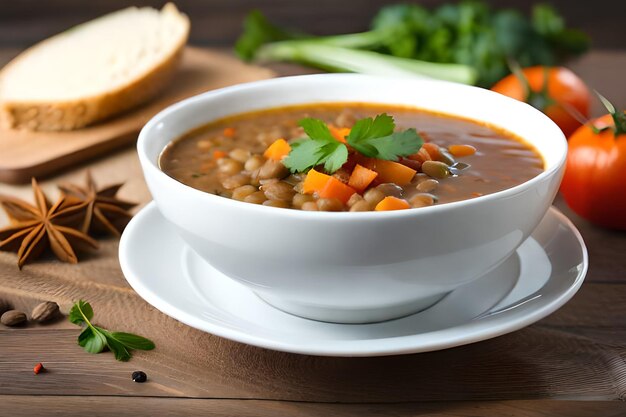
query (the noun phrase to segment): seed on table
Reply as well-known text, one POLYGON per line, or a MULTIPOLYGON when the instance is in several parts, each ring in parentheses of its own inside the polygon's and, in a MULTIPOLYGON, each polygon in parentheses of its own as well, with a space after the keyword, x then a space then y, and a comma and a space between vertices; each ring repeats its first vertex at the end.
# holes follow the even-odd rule
POLYGON ((317 211, 319 210, 316 202, 312 201, 310 202, 306 202, 302 204, 301 210, 306 211, 317 211))
POLYGON ((453 145, 449 145, 448 150, 453 156, 457 157, 461 157, 473 155, 476 153, 476 148, 470 145, 460 144, 457 144, 453 145))
POLYGON ((222 180, 222 186, 227 189, 231 190, 242 186, 250 184, 250 175, 241 173, 226 178, 222 180))
POLYGON ((446 178, 450 176, 450 172, 448 167, 445 163, 438 161, 427 161, 422 164, 422 171, 426 174, 433 178, 442 179, 446 178))
POLYGON ((305 194, 296 193, 293 197, 292 202, 293 207, 297 209, 301 209, 304 203, 309 202, 313 202, 316 200, 313 196, 305 194))
POLYGON ((131 377, 133 381, 138 383, 142 383, 147 381, 147 376, 145 372, 141 371, 134 371, 131 376, 131 377))
POLYGON ((421 193, 415 195, 409 199, 409 202, 413 208, 416 208, 430 206, 434 204, 436 200, 436 197, 430 194, 425 193, 421 193))
POLYGON ((281 208, 289 208, 289 204, 286 202, 287 201, 270 199, 262 203, 265 207, 266 206, 281 208))
POLYGON ((56 317, 59 313, 59 306, 56 302, 48 301, 39 304, 34 308, 31 314, 31 319, 35 321, 40 323, 51 320, 56 317))
POLYGON ((236 174, 243 170, 243 164, 240 162, 233 159, 227 158, 222 158, 218 160, 218 168, 219 172, 230 175, 236 174))
POLYGON ((259 155, 253 155, 246 161, 244 166, 245 170, 249 171, 253 171, 258 169, 264 164, 265 160, 265 158, 259 155))
POLYGON ((379 202, 383 200, 386 196, 383 192, 375 188, 374 188, 365 192, 363 196, 366 201, 371 205, 369 206, 375 207, 379 202))
POLYGON ((0 323, 1 323, 7 326, 16 326, 24 323, 28 320, 26 314, 20 311, 16 310, 9 310, 4 312, 0 318, 0 323))
POLYGON ((229 152, 229 157, 236 161, 237 161, 243 164, 248 160, 250 156, 250 152, 246 150, 239 148, 237 148, 229 152))
POLYGON ((427 179, 425 180, 420 182, 416 187, 417 191, 419 191, 425 193, 429 193, 435 190, 437 187, 439 183, 437 180, 433 179, 427 179))
POLYGON ((38 363, 34 366, 33 370, 34 374, 38 374, 45 371, 45 368, 42 363, 38 363))
POLYGON ((321 198, 317 200, 317 206, 320 211, 343 211, 344 207, 343 203, 339 200, 335 198, 321 198))
POLYGON ((289 184, 283 181, 273 182, 274 183, 265 184, 261 186, 261 190, 264 191, 266 197, 271 200, 291 201, 296 192, 293 187, 289 184))
POLYGON ((243 201, 247 196, 259 190, 255 186, 249 185, 244 185, 242 186, 234 189, 232 194, 232 198, 239 201, 243 201))
POLYGON ((371 211, 371 207, 369 203, 363 199, 351 206, 349 212, 354 212, 371 211))
POLYGON ((243 201, 250 203, 257 204, 261 204, 267 200, 263 191, 257 191, 245 197, 243 201))

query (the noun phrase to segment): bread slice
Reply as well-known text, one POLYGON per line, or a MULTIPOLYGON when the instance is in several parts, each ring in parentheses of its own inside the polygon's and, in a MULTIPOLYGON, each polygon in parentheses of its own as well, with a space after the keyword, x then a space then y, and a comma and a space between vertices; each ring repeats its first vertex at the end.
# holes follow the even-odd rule
POLYGON ((47 131, 74 130, 104 119, 137 106, 153 98, 172 80, 189 33, 189 19, 171 3, 165 5, 162 10, 132 7, 109 14, 81 25, 36 44, 18 56, 0 71, 0 121, 5 127, 47 131))

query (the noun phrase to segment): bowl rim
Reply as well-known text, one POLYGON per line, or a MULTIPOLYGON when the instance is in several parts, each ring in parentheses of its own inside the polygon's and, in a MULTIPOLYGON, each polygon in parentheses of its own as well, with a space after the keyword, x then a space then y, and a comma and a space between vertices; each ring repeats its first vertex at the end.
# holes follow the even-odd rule
MULTIPOLYGON (((147 145, 150 139, 150 133, 171 114, 182 111, 190 104, 199 101, 212 100, 234 92, 253 89, 259 86, 278 85, 295 82, 301 79, 315 79, 323 83, 327 80, 354 78, 361 79, 364 83, 373 82, 397 81, 394 77, 348 73, 340 74, 308 74, 274 78, 238 84, 208 91, 185 99, 173 104, 162 110, 150 119, 140 131, 137 142, 137 151, 145 176, 150 174, 163 181, 210 204, 217 204, 233 210, 243 210, 260 215, 299 218, 311 220, 338 220, 345 222, 348 218, 358 220, 374 218, 390 220, 407 218, 422 214, 455 210, 460 208, 507 198, 526 191, 534 185, 541 182, 554 175, 564 168, 567 154, 567 140, 556 124, 544 114, 528 104, 489 90, 479 87, 432 79, 411 79, 406 81, 418 83, 434 83, 462 89, 475 89, 500 100, 509 100, 532 114, 543 119, 544 123, 552 124, 556 128, 554 138, 561 143, 563 151, 554 164, 532 178, 518 185, 478 197, 413 209, 378 212, 373 211, 359 212, 344 212, 308 211, 293 209, 286 209, 242 202, 212 194, 189 186, 166 174, 158 165, 158 160, 154 161, 147 155, 147 145)), ((159 152, 160 156, 165 147, 175 139, 170 140, 159 152)), ((242 111, 231 115, 245 114, 250 111, 242 111)), ((454 117, 454 113, 437 112, 454 117)), ((310 101, 311 105, 322 101, 310 101)), ((504 126, 494 125, 508 131, 504 126)), ((328 100, 327 102, 341 102, 336 100, 328 100)), ((199 126, 192 126, 187 130, 191 130, 199 126)), ((348 97, 344 102, 352 102, 348 97)), ((429 108, 414 106, 428 110, 429 108)), ((305 101, 301 105, 310 103, 305 101)), ((277 108, 283 107, 276 104, 277 108)))

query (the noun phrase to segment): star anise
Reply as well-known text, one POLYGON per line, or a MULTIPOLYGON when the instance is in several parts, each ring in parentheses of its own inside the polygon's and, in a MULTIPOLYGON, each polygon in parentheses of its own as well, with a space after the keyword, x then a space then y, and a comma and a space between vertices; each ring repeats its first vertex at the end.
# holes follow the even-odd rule
POLYGON ((120 236, 123 230, 133 216, 127 211, 136 206, 136 203, 126 201, 116 198, 116 194, 123 184, 122 183, 111 185, 100 190, 98 190, 96 185, 90 172, 87 172, 85 187, 81 187, 74 184, 58 185, 64 195, 74 197, 86 203, 86 210, 84 219, 81 229, 84 233, 103 233, 108 232, 115 236, 120 236))
POLYGON ((75 198, 68 196, 61 196, 55 204, 50 203, 33 177, 32 181, 35 203, 34 206, 22 200, 7 196, 0 196, 0 204, 4 209, 11 221, 11 225, 0 230, 0 250, 17 251, 18 255, 18 265, 20 269, 29 260, 36 259, 48 246, 61 261, 73 263, 79 262, 73 247, 81 249, 87 247, 98 248, 97 242, 79 230, 74 228, 82 218, 86 204, 75 198))

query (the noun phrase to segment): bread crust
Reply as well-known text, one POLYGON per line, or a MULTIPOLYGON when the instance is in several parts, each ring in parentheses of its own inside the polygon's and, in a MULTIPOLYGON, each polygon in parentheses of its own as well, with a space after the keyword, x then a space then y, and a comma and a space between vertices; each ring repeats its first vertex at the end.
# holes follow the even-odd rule
MULTIPOLYGON (((0 96, 0 123, 3 127, 13 129, 23 129, 39 131, 59 131, 76 130, 106 119, 146 103, 160 93, 173 79, 183 54, 189 31, 189 24, 186 16, 181 14, 186 24, 186 33, 171 54, 145 74, 115 89, 93 96, 63 101, 2 101, 0 96)), ((19 55, 16 60, 20 59, 19 55)))

